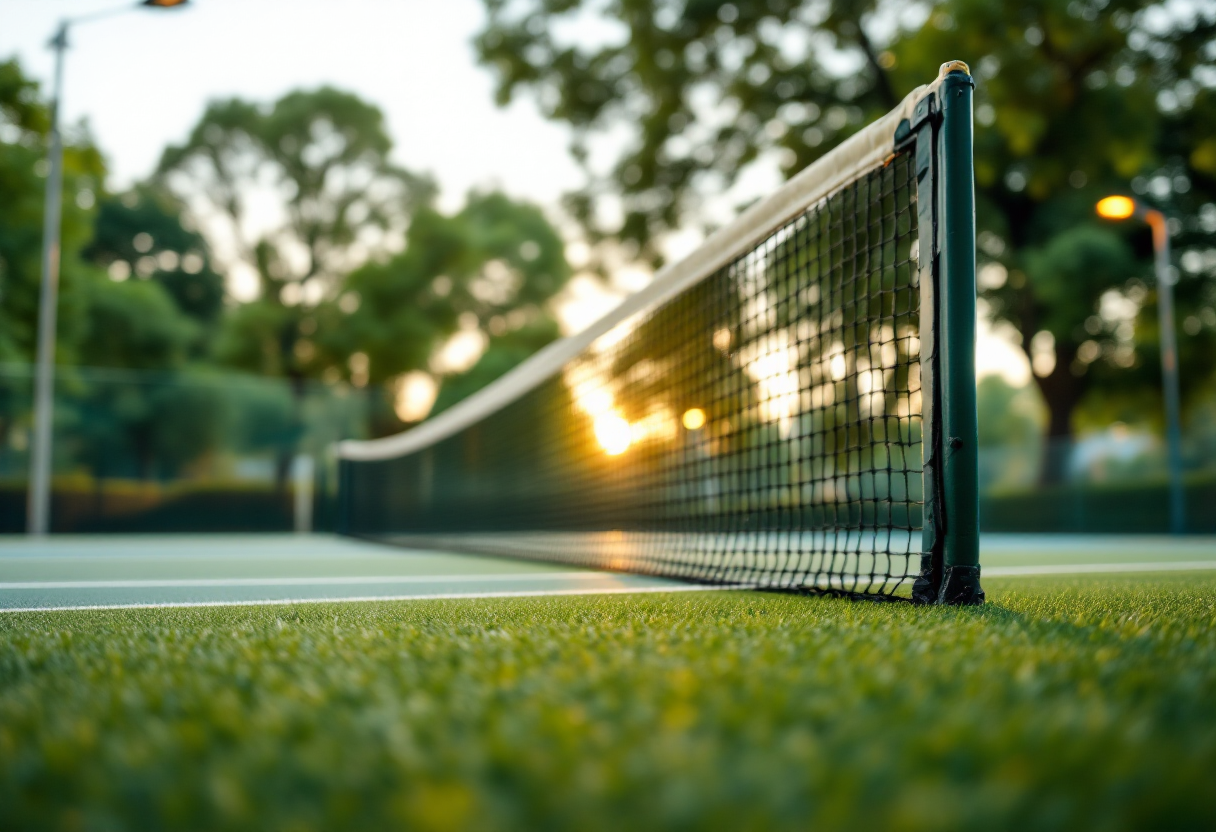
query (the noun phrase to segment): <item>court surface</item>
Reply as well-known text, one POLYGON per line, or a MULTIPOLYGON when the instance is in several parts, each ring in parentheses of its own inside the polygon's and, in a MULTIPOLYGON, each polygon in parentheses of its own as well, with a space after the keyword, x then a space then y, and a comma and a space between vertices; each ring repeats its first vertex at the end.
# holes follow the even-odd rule
MULTIPOLYGON (((406 599, 683 591, 707 587, 652 577, 603 572, 546 563, 407 549, 326 535, 149 535, 145 536, 55 536, 39 542, 16 536, 0 537, 0 610, 141 606, 278 603, 347 600, 406 599)), ((990 535, 982 540, 983 573, 990 577, 1030 575, 1216 569, 1216 537, 1181 537, 1044 535, 990 535)))

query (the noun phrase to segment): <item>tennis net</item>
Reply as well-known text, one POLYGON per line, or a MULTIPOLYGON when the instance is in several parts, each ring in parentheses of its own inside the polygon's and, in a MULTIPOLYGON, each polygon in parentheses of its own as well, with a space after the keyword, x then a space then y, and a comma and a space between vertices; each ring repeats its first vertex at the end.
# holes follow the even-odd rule
POLYGON ((395 437, 340 445, 340 531, 405 545, 533 558, 721 584, 957 603, 981 602, 975 527, 974 232, 971 162, 971 78, 957 61, 888 114, 819 160, 581 335, 555 343, 493 384, 434 419, 395 437))

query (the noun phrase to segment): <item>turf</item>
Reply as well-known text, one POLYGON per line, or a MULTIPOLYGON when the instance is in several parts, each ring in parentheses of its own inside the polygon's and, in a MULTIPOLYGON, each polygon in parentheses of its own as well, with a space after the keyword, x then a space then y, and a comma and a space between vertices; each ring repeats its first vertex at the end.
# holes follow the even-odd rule
POLYGON ((0 614, 0 829, 730 829, 1198 829, 1216 826, 1216 575, 1193 574, 988 581, 989 606, 957 610, 737 592, 628 596, 17 614, 0 614))

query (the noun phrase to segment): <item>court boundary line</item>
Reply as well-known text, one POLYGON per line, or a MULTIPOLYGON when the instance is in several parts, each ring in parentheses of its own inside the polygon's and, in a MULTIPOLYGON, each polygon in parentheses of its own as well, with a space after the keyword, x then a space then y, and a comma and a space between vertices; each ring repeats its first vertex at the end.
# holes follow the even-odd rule
POLYGON ((1216 560, 1208 561, 1174 561, 1084 564, 1052 564, 1000 566, 986 566, 980 564, 983 577, 1004 577, 1050 575, 1119 573, 1128 572, 1183 571, 1216 570, 1216 560))
POLYGON ((528 573, 503 573, 483 575, 420 575, 336 576, 330 577, 316 576, 241 578, 143 579, 81 581, 28 581, 0 582, 0 591, 32 589, 50 590, 67 589, 211 588, 242 587, 357 585, 362 584, 492 583, 516 581, 570 579, 579 581, 602 579, 615 574, 601 572, 555 571, 528 573))
POLYGON ((103 605, 75 605, 48 607, 0 608, 0 614, 17 613, 139 609, 155 609, 266 606, 287 606, 301 604, 345 603, 391 601, 447 600, 531 597, 641 594, 700 591, 726 591, 754 589, 752 585, 735 584, 729 585, 712 585, 691 584, 655 587, 621 587, 578 589, 503 591, 497 592, 422 594, 383 596, 216 601, 145 603, 103 605))
MULTIPOLYGON (((722 585, 700 584, 675 585, 664 586, 587 588, 459 593, 416 594, 400 595, 245 600, 49 606, 39 607, 0 608, 0 613, 19 613, 138 609, 157 609, 266 606, 287 606, 299 604, 344 603, 391 601, 447 600, 504 598, 638 594, 673 592, 779 589, 775 587, 760 587, 754 584, 730 584, 722 585)), ((1026 577, 1060 575, 1198 571, 1216 569, 1216 561, 1169 561, 1128 563, 1039 565, 991 567, 984 570, 985 577, 1026 577)))

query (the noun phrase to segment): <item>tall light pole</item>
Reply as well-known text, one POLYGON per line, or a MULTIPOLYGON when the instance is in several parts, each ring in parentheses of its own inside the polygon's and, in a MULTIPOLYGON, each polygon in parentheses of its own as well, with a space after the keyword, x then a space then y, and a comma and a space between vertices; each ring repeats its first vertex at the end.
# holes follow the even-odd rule
POLYGON ((189 0, 144 0, 140 3, 62 21, 49 46, 55 50, 55 67, 52 91, 51 118, 48 146, 48 168, 44 209, 44 226, 34 399, 34 428, 31 452, 27 512, 27 534, 42 537, 49 531, 51 484, 51 466, 54 396, 53 390, 59 272, 62 183, 62 142, 60 128, 64 55, 68 45, 69 26, 126 12, 139 7, 168 8, 185 5, 189 0))
POLYGON ((1170 245, 1167 219, 1162 212, 1145 206, 1133 199, 1125 196, 1109 196, 1097 202, 1097 213, 1103 218, 1117 220, 1136 218, 1144 221, 1151 227, 1155 258, 1155 270, 1158 287, 1158 304, 1163 390, 1165 406, 1170 513, 1170 531, 1176 535, 1185 531, 1185 508, 1182 475, 1179 375, 1173 304, 1173 286, 1175 282, 1170 262, 1170 245))

